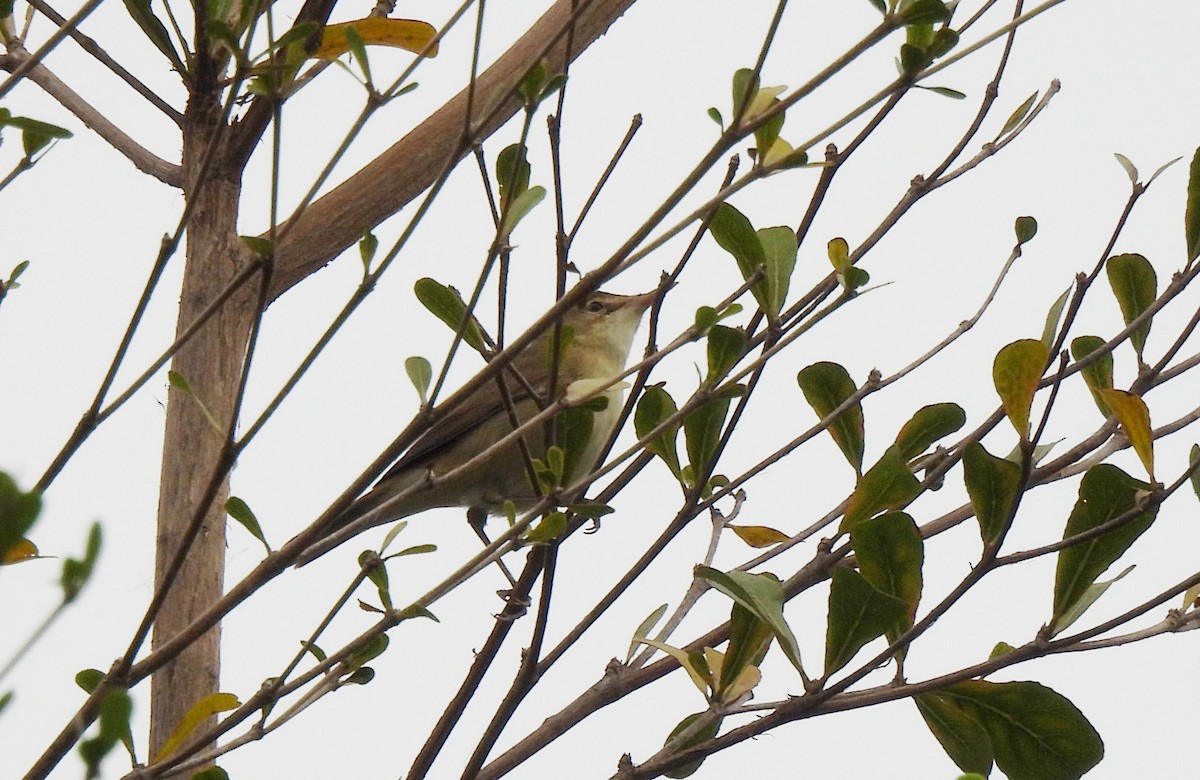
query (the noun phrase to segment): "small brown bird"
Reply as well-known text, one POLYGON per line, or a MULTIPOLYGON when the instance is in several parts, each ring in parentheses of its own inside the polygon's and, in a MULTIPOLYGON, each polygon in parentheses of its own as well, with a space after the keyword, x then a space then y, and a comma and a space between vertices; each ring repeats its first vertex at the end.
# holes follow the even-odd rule
MULTIPOLYGON (((302 554, 297 565, 305 564, 367 528, 391 522, 437 507, 463 507, 487 513, 499 512, 506 501, 513 501, 518 510, 532 506, 539 496, 528 477, 526 461, 516 440, 504 445, 471 470, 448 479, 431 482, 461 466, 511 433, 515 429, 500 390, 494 381, 483 384, 457 408, 426 431, 372 487, 331 524, 326 535, 302 554), (402 492, 426 484, 402 499, 402 492)), ((657 293, 626 296, 597 291, 563 314, 556 383, 558 397, 582 397, 623 372, 638 325, 657 293)), ((509 364, 526 382, 517 381, 507 371, 502 373, 518 420, 524 422, 537 414, 550 388, 552 327, 509 364), (531 396, 524 383, 537 392, 541 399, 531 396)), ((608 400, 605 409, 592 413, 591 430, 578 453, 570 453, 569 462, 577 464, 564 480, 567 484, 591 471, 619 416, 624 393, 619 383, 600 395, 608 400)), ((532 458, 543 458, 546 449, 541 430, 536 428, 523 437, 532 458)))

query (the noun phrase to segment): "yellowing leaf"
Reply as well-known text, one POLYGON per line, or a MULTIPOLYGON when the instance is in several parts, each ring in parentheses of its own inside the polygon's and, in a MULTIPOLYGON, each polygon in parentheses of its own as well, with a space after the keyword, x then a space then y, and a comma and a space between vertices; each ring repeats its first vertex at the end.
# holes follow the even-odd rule
POLYGON ((156 755, 153 761, 158 762, 169 756, 181 747, 184 741, 207 720, 218 713, 236 709, 241 703, 233 693, 215 693, 201 698, 183 717, 156 755))
POLYGON ((2 558, 0 558, 0 565, 9 565, 37 558, 39 557, 39 551, 35 544, 26 538, 21 538, 5 551, 2 558))
POLYGON ((1154 473, 1153 439, 1148 408, 1139 396, 1124 391, 1112 389, 1103 389, 1099 391, 1120 425, 1131 445, 1146 469, 1151 482, 1155 482, 1154 473))
POLYGON ((790 537, 782 532, 770 527, 754 525, 750 526, 736 525, 730 525, 726 526, 731 530, 744 542, 752 547, 759 548, 769 547, 779 543, 787 541, 790 537))
POLYGON ((1009 344, 998 352, 993 365, 993 381, 1006 415, 1023 440, 1028 438, 1030 406, 1048 359, 1048 347, 1039 339, 1022 339, 1009 344))
MULTIPOLYGON (((424 51, 436 35, 436 29, 428 23, 416 20, 381 18, 365 18, 359 20, 326 26, 323 32, 321 43, 311 56, 315 59, 333 60, 350 50, 345 31, 352 27, 365 44, 395 47, 418 53, 424 51)), ((433 58, 438 53, 435 43, 425 55, 433 58)))

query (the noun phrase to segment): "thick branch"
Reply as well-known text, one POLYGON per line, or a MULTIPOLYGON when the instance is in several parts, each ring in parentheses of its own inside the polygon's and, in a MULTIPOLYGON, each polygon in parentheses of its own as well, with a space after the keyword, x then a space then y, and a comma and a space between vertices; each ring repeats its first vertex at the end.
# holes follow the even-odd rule
MULTIPOLYGON (((471 122, 467 122, 469 94, 466 88, 393 146, 277 231, 284 235, 276 250, 276 273, 270 296, 271 301, 320 268, 362 237, 365 231, 401 209, 434 182, 444 169, 468 154, 475 143, 496 130, 520 109, 521 103, 511 95, 513 86, 536 61, 551 40, 560 37, 547 56, 552 71, 562 71, 568 55, 562 34, 579 0, 560 0, 491 67, 481 74, 475 86, 471 122), (470 126, 470 137, 464 138, 463 129, 470 126)), ((595 41, 636 0, 594 0, 575 20, 570 56, 571 60, 595 41)))

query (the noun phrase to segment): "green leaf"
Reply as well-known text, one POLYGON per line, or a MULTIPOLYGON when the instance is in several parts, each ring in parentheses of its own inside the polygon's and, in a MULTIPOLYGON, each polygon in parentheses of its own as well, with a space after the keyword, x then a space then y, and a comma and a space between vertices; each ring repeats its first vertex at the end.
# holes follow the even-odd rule
POLYGON ((350 655, 345 662, 350 670, 356 670, 361 668, 367 663, 383 654, 389 646, 390 639, 386 633, 375 636, 364 645, 350 655))
POLYGON ((1104 581, 1097 581, 1087 588, 1078 600, 1054 623, 1053 634, 1057 635, 1070 626, 1116 582, 1123 578, 1133 570, 1135 566, 1129 565, 1112 579, 1104 581))
POLYGON ((748 219, 737 209, 727 203, 722 203, 717 208, 709 224, 709 231, 720 246, 734 257, 743 279, 748 280, 760 268, 764 269, 765 276, 751 286, 751 292, 762 310, 770 316, 772 311, 772 296, 768 289, 767 255, 761 240, 748 219))
POLYGON ((907 607, 900 599, 884 593, 873 587, 863 575, 845 565, 833 567, 829 597, 824 676, 828 677, 845 666, 864 645, 893 629, 903 620, 907 607))
POLYGON ((774 632, 766 622, 761 620, 751 611, 735 601, 731 611, 729 640, 717 682, 715 693, 718 700, 732 702, 744 694, 746 689, 740 686, 748 669, 760 665, 767 652, 774 637, 774 632))
POLYGON ((496 175, 499 186, 502 211, 508 202, 528 189, 531 172, 531 168, 526 158, 526 148, 520 144, 513 144, 502 150, 497 157, 496 168, 496 175))
MULTIPOLYGON (((1112 413, 1101 391, 1113 389, 1113 370, 1114 360, 1110 351, 1080 370, 1099 411, 1105 418, 1109 417, 1112 413)), ((1071 355, 1075 361, 1080 362, 1088 355, 1104 346, 1105 340, 1097 336, 1086 335, 1073 339, 1070 346, 1071 355)))
MULTIPOLYGON (((856 392, 857 387, 845 368, 839 364, 825 361, 812 364, 798 372, 797 381, 807 401, 819 418, 824 419, 856 392)), ((861 404, 856 401, 830 421, 827 430, 857 474, 861 474, 865 447, 865 424, 861 404)))
POLYGON ((866 285, 870 281, 870 276, 868 272, 856 266, 849 266, 837 275, 839 282, 848 293, 853 293, 866 285))
POLYGON ((748 102, 754 98, 759 88, 759 80, 752 69, 743 68, 735 71, 732 80, 732 96, 733 118, 740 123, 744 118, 744 109, 748 102))
POLYGON ((269 555, 272 551, 259 522, 253 512, 244 500, 232 495, 226 502, 224 507, 226 512, 264 545, 269 555))
POLYGON ((502 238, 506 239, 521 220, 546 197, 546 189, 538 184, 522 192, 511 202, 500 228, 500 234, 502 238))
POLYGON ((1035 237, 1038 227, 1036 219, 1030 216, 1021 216, 1016 219, 1014 228, 1018 244, 1023 244, 1035 237))
MULTIPOLYGON (((595 411, 589 405, 566 408, 555 417, 555 444, 564 452, 564 461, 562 467, 562 486, 568 485, 584 476, 586 471, 594 467, 595 463, 584 463, 582 459, 587 454, 594 428, 595 411)), ((597 401, 608 402, 606 397, 601 396, 597 401)))
POLYGON ((559 538, 567 528, 567 519, 564 513, 555 511, 548 514, 533 528, 526 534, 525 541, 530 543, 549 542, 559 538))
MULTIPOLYGON (((677 407, 673 399, 661 384, 647 387, 639 400, 634 416, 635 431, 639 439, 645 438, 656 427, 676 413, 677 407)), ((676 478, 681 479, 681 468, 678 456, 677 445, 678 421, 645 444, 647 450, 661 458, 676 478)))
POLYGON ((686 449, 694 478, 699 479, 711 469, 714 463, 723 427, 728 411, 731 398, 719 396, 708 401, 685 416, 683 423, 686 449))
POLYGON ((760 229, 757 233, 764 255, 765 261, 767 306, 765 310, 771 322, 775 323, 786 300, 797 257, 797 243, 795 233, 790 227, 780 226, 760 229))
MULTIPOLYGON (((677 724, 663 745, 670 745, 674 751, 683 751, 716 737, 719 732, 722 719, 709 711, 688 715, 677 724), (677 735, 685 731, 700 718, 706 718, 704 724, 700 727, 688 738, 673 745, 677 735)), ((697 771, 704 761, 703 757, 662 773, 666 777, 676 779, 689 777, 697 771)))
POLYGON ((432 369, 428 360, 420 356, 410 356, 405 361, 405 369, 409 379, 418 393, 420 400, 423 405, 428 402, 427 393, 432 381, 432 369))
MULTIPOLYGON (((1191 473, 1189 478, 1194 492, 1199 499, 1200 497, 1200 468, 1198 468, 1191 473)), ((1189 453, 1189 466, 1194 465, 1200 458, 1200 444, 1193 444, 1189 453)))
POLYGON ((707 111, 708 117, 714 121, 724 131, 724 121, 720 111, 715 107, 710 107, 707 111))
POLYGON ((959 35, 956 31, 949 27, 942 27, 935 32, 932 40, 926 48, 929 55, 935 60, 942 57, 954 48, 959 43, 959 35))
POLYGON ((800 674, 804 674, 797 641, 783 615, 784 593, 779 580, 770 574, 753 574, 737 570, 726 573, 706 566, 696 566, 694 572, 696 577, 706 580, 717 589, 748 610, 759 620, 770 627, 784 654, 800 674))
POLYGON ((851 532, 851 544, 856 556, 859 572, 876 590, 899 599, 905 606, 905 611, 898 623, 887 630, 889 641, 894 641, 905 631, 911 628, 922 593, 923 542, 916 524, 908 514, 901 512, 890 512, 857 524, 851 532))
POLYGON ((217 766, 212 766, 191 776, 190 780, 229 780, 229 775, 225 770, 217 766))
POLYGON ((963 451, 964 482, 974 512, 979 523, 981 538, 985 545, 997 541, 1006 530, 1012 518, 1021 488, 1022 467, 1008 459, 992 456, 979 442, 971 442, 963 451))
POLYGON ((707 353, 708 373, 705 379, 705 385, 711 388, 719 384, 744 355, 747 341, 746 333, 740 329, 718 325, 714 325, 709 331, 707 341, 707 353))
MULTIPOLYGON (((1157 297, 1157 279, 1154 269, 1146 258, 1139 254, 1125 254, 1110 257, 1105 265, 1110 284, 1117 299, 1126 326, 1148 309, 1157 297)), ((1130 334, 1131 341, 1140 362, 1145 342, 1151 327, 1151 321, 1146 321, 1130 334)))
POLYGON ((466 305, 456 289, 442 284, 431 278, 426 277, 418 280, 414 285, 414 291, 419 301, 432 313, 457 333, 461 329, 463 341, 479 352, 485 352, 485 342, 482 330, 477 320, 468 314, 466 305))
POLYGON ((1023 102, 1007 119, 1001 130, 996 137, 997 140, 1010 133, 1018 127, 1028 114, 1035 104, 1039 93, 1035 91, 1032 95, 1023 102))
MULTIPOLYGON (((1061 550, 1058 555, 1054 592, 1052 628, 1084 595, 1087 590, 1108 567, 1124 554, 1137 538, 1148 529, 1156 517, 1158 506, 1153 504, 1149 509, 1137 513, 1130 521, 1111 531, 1061 550)), ((1063 537, 1067 539, 1087 531, 1134 509, 1142 495, 1150 489, 1150 485, 1135 479, 1112 464, 1101 464, 1088 469, 1081 482, 1078 499, 1067 522, 1063 537)))
POLYGON ((906 7, 899 17, 900 24, 906 26, 918 24, 930 24, 950 20, 951 12, 944 3, 939 0, 915 0, 906 7))
POLYGON ((941 96, 956 100, 962 100, 967 97, 966 93, 952 88, 941 86, 935 86, 913 85, 919 88, 932 92, 941 96))
POLYGON ((975 717, 988 733, 997 767, 1009 777, 1021 780, 1076 780, 1098 764, 1104 755, 1103 743, 1099 735, 1083 715, 1069 700, 1052 690, 1035 682, 1012 682, 996 683, 980 680, 970 680, 948 686, 941 694, 975 717))
POLYGON ((1050 308, 1047 314, 1041 340, 1046 346, 1048 351, 1052 348, 1056 339, 1058 326, 1061 320, 1061 316, 1070 295, 1071 288, 1067 288, 1059 297, 1050 308))
POLYGON ((920 484, 909 468, 898 447, 894 445, 887 449, 879 461, 860 478, 850 499, 839 529, 841 533, 850 532, 860 523, 884 510, 895 510, 905 508, 920 492, 920 484))
POLYGON ((378 238, 368 230, 358 244, 361 259, 364 269, 364 273, 369 273, 371 263, 377 251, 379 243, 378 238))
POLYGON ((851 267, 849 253, 849 249, 847 241, 841 237, 836 237, 827 242, 827 255, 835 271, 840 273, 851 267))
POLYGON ((631 660, 636 649, 642 643, 641 640, 648 638, 650 629, 654 627, 666 612, 669 604, 663 603, 648 615, 635 629, 625 661, 627 663, 631 660))
POLYGON ((6 560, 7 553, 21 542, 32 527, 41 509, 41 495, 33 491, 25 492, 19 489, 13 479, 6 473, 0 471, 0 561, 6 560))
POLYGON ((90 528, 82 559, 65 558, 59 580, 63 591, 63 604, 69 604, 77 597, 92 575, 102 546, 102 533, 100 524, 96 521, 90 528))
POLYGON ((132 739, 130 720, 132 709, 132 700, 125 688, 114 688, 106 694, 101 704, 97 724, 97 732, 94 736, 79 743, 79 753, 85 764, 87 771, 85 776, 90 780, 101 776, 101 762, 119 744, 124 744, 131 749, 132 739))
POLYGON ((180 74, 186 74, 186 69, 179 55, 174 46, 169 33, 164 25, 154 14, 151 8, 151 0, 124 0, 124 4, 131 17, 138 25, 146 36, 180 74))
POLYGON ((913 699, 928 728, 954 763, 965 772, 976 772, 984 776, 990 775, 993 763, 993 756, 990 739, 982 724, 952 698, 939 691, 915 695, 913 699))
POLYGON ((993 375, 994 387, 1001 400, 1003 408, 1011 423, 1023 440, 1028 439, 1030 407, 1049 356, 1048 349, 1041 340, 1023 339, 1009 344, 999 351, 993 363, 993 375))
POLYGON ((1198 148, 1193 157, 1191 162, 1187 187, 1187 199, 1185 211, 1185 236, 1187 252, 1188 265, 1195 261, 1200 254, 1200 148, 1198 148))
POLYGON ((962 407, 954 403, 944 402, 925 406, 918 410, 897 435, 895 443, 903 459, 910 460, 922 454, 938 440, 950 435, 962 428, 966 421, 966 414, 962 407))
POLYGON ((1139 395, 1119 390, 1109 389, 1099 391, 1119 423, 1129 442, 1145 468, 1151 481, 1155 481, 1154 470, 1153 435, 1148 407, 1139 395))

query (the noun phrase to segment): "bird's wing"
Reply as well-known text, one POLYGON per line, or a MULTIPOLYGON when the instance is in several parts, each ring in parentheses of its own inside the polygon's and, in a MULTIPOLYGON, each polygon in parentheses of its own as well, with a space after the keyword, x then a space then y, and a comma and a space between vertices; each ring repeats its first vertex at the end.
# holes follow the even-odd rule
MULTIPOLYGON (((375 484, 381 484, 410 468, 434 457, 451 445, 460 437, 495 415, 504 413, 505 404, 495 391, 495 385, 493 380, 482 385, 456 409, 433 425, 411 445, 375 484)), ((536 375, 536 361, 544 359, 542 347, 536 342, 513 360, 512 367, 528 380, 536 375)), ((525 384, 516 380, 506 369, 503 374, 506 387, 514 404, 530 397, 525 384)), ((538 392, 544 392, 544 388, 534 386, 538 392)))

